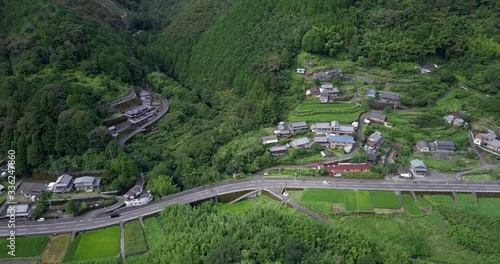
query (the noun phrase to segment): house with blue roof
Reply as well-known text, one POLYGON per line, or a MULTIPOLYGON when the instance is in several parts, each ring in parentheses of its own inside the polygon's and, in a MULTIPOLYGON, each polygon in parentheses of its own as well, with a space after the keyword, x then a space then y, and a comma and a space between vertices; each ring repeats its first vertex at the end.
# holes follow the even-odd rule
POLYGON ((352 146, 355 142, 353 137, 351 136, 333 136, 333 135, 329 137, 330 145, 331 148, 346 147, 352 147, 352 146))
POLYGON ((370 89, 365 95, 366 98, 371 98, 375 99, 377 96, 377 91, 374 89, 370 89))

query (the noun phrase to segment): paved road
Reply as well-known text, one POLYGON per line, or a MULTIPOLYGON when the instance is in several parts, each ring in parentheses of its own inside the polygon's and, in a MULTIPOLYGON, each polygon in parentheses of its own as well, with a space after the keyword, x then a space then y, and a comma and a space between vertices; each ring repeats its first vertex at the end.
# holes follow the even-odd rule
MULTIPOLYGON (((109 214, 99 215, 89 219, 80 217, 64 220, 48 220, 44 222, 24 221, 20 219, 16 222, 16 236, 28 235, 66 233, 100 228, 117 224, 122 221, 127 221, 160 212, 167 206, 174 204, 186 204, 212 198, 215 194, 219 195, 246 190, 253 190, 258 188, 267 189, 274 189, 286 187, 299 189, 310 188, 336 189, 380 190, 401 191, 463 192, 500 192, 500 184, 490 183, 412 183, 407 182, 401 183, 387 181, 383 182, 372 180, 347 180, 337 179, 333 180, 329 177, 330 184, 322 184, 323 179, 300 179, 296 180, 290 179, 253 179, 233 181, 228 181, 215 185, 209 185, 185 191, 168 196, 144 206, 139 207, 127 208, 120 210, 121 216, 116 218, 110 218, 109 214)), ((7 237, 9 230, 5 219, 0 224, 0 237, 7 237)))
POLYGON ((146 122, 146 123, 135 129, 130 133, 125 136, 119 140, 119 145, 124 148, 125 143, 136 134, 140 132, 146 127, 157 121, 160 118, 169 110, 169 104, 167 100, 165 98, 158 94, 156 94, 160 101, 160 109, 158 113, 152 118, 146 122))

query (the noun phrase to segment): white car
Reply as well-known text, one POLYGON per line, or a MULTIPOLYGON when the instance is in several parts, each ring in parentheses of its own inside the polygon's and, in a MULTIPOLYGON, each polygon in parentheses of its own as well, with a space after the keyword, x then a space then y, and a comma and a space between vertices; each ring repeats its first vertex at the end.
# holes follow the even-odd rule
POLYGON ((45 218, 40 218, 36 221, 41 222, 45 221, 45 218))
POLYGON ((329 184, 329 182, 325 180, 324 182, 323 180, 323 184, 329 184))

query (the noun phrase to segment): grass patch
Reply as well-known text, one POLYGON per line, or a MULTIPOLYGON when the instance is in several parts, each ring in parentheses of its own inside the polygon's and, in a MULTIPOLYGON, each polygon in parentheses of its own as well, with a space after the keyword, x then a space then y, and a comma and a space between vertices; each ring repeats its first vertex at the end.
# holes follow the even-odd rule
POLYGON ((354 103, 348 103, 328 104, 321 104, 317 100, 313 101, 305 101, 299 105, 296 109, 296 110, 301 111, 306 111, 320 109, 337 109, 350 108, 356 106, 356 104, 354 103))
POLYGON ((304 190, 301 200, 306 201, 323 201, 333 203, 344 203, 344 196, 343 191, 336 190, 316 189, 312 189, 308 190, 304 190))
POLYGON ((134 220, 136 221, 126 223, 124 227, 125 229, 124 237, 125 241, 125 255, 131 255, 144 253, 148 250, 143 230, 141 225, 138 220, 134 220))
POLYGON ((115 257, 119 254, 120 250, 120 228, 117 226, 113 226, 111 227, 99 230, 87 232, 83 234, 77 250, 74 257, 74 261, 83 260, 99 259, 115 257))
POLYGON ((358 191, 356 193, 357 209, 360 210, 366 211, 369 210, 373 210, 374 208, 370 195, 370 192, 368 191, 358 191))
POLYGON ((421 210, 419 205, 415 202, 412 196, 407 194, 403 194, 403 199, 405 203, 407 210, 408 214, 411 216, 422 216, 423 214, 421 210))
POLYGON ((68 263, 73 261, 79 245, 83 235, 81 234, 77 234, 75 238, 70 244, 67 250, 66 249, 66 254, 65 254, 63 259, 63 263, 68 263))
POLYGON ((0 258, 14 258, 33 257, 39 256, 43 251, 49 240, 48 236, 38 236, 36 237, 17 237, 15 241, 16 243, 15 253, 15 257, 8 254, 10 250, 7 246, 11 241, 4 238, 0 240, 0 248, 2 249, 0 253, 0 258))
POLYGON ((432 208, 432 205, 421 195, 419 196, 417 196, 418 203, 421 208, 432 208))
POLYGON ((60 235, 51 238, 41 256, 41 263, 48 264, 55 264, 62 263, 67 249, 70 244, 71 235, 60 235))
POLYGON ((344 190, 344 195, 345 207, 346 211, 357 211, 356 194, 353 190, 346 190, 345 192, 344 190))
POLYGON ((465 166, 461 167, 456 165, 455 162, 448 160, 437 160, 425 158, 422 158, 422 159, 428 168, 442 172, 454 172, 470 170, 472 169, 479 168, 480 166, 479 162, 476 160, 468 159, 464 159, 465 163, 465 166))
POLYGON ((462 179, 465 181, 492 181, 492 179, 489 174, 474 174, 470 175, 466 175, 462 176, 462 179))
POLYGON ((477 203, 476 202, 471 194, 457 193, 458 201, 456 204, 453 199, 453 198, 447 195, 431 195, 425 196, 433 205, 438 206, 442 204, 453 207, 457 208, 478 214, 488 216, 494 218, 500 218, 500 198, 478 198, 477 203))
POLYGON ((330 122, 334 120, 336 120, 340 122, 341 123, 350 123, 354 121, 357 121, 361 112, 362 111, 358 112, 351 113, 333 114, 313 114, 304 116, 294 115, 293 114, 289 116, 288 120, 291 122, 295 122, 304 121, 311 123, 322 122, 330 122))
POLYGON ((246 210, 252 207, 253 205, 253 204, 250 199, 244 199, 244 200, 237 202, 233 204, 220 204, 216 205, 219 206, 223 211, 230 212, 236 212, 246 210))
POLYGON ((402 205, 398 197, 394 192, 384 191, 370 191, 371 200, 375 208, 390 209, 399 209, 403 206, 402 205))

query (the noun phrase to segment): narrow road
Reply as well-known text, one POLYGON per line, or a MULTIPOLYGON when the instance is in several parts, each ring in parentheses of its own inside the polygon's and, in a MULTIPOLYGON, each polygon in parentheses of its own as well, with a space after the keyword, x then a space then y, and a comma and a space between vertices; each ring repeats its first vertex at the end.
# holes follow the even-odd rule
POLYGON ((114 106, 122 103, 133 99, 136 97, 136 93, 135 93, 132 85, 130 85, 129 92, 127 95, 121 98, 105 104, 100 107, 107 108, 114 107, 114 106))

